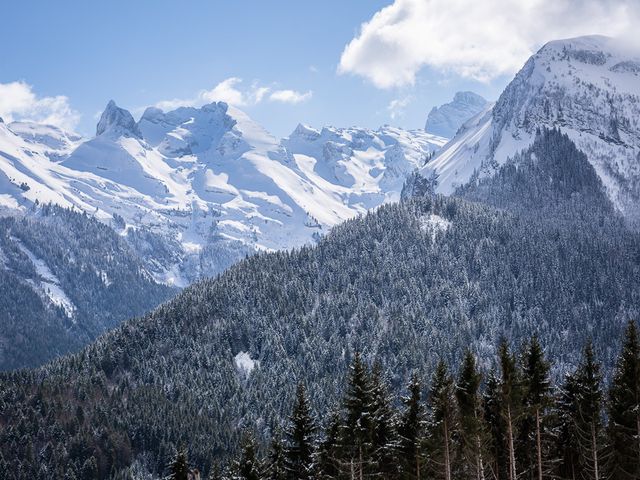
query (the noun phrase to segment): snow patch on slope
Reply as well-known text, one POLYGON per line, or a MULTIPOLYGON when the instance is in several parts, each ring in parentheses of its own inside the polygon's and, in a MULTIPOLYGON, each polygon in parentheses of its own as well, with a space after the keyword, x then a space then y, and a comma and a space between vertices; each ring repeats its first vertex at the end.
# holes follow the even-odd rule
POLYGON ((33 286, 36 287, 40 294, 45 296, 55 305, 63 308, 68 318, 73 319, 76 308, 75 306, 61 287, 59 279, 53 274, 45 262, 32 253, 24 244, 17 239, 13 238, 20 250, 27 256, 34 266, 39 278, 39 282, 33 282, 33 286))

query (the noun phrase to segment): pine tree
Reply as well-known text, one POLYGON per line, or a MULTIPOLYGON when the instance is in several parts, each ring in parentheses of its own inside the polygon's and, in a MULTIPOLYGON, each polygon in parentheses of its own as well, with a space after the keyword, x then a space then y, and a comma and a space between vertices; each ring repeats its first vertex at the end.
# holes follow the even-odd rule
POLYGON ((487 437, 488 433, 484 421, 482 409, 482 399, 479 391, 482 378, 481 374, 477 371, 475 355, 469 349, 465 353, 455 390, 457 406, 459 433, 459 450, 457 466, 455 470, 455 477, 460 479, 485 480, 485 465, 487 454, 487 437))
POLYGON ((608 442, 611 450, 609 457, 609 475, 614 480, 628 480, 640 478, 640 348, 635 322, 631 321, 626 329, 624 344, 618 360, 609 393, 609 406, 608 442))
POLYGON ((545 471, 544 446, 545 439, 544 425, 545 415, 551 401, 550 394, 549 363, 545 360, 542 348, 536 336, 534 336, 527 345, 523 360, 523 405, 524 409, 520 422, 518 457, 521 468, 528 478, 532 480, 542 480, 545 471))
POLYGON ((356 352, 352 365, 346 397, 344 402, 345 420, 341 433, 341 444, 344 454, 349 474, 355 478, 362 479, 370 469, 372 464, 371 456, 373 429, 372 406, 372 388, 368 370, 359 353, 356 352))
POLYGON ((255 440, 252 434, 247 431, 244 435, 241 449, 240 458, 235 463, 233 477, 234 480, 260 480, 260 463, 257 457, 257 448, 255 440))
POLYGON ((430 478, 448 480, 452 480, 453 449, 453 439, 456 428, 455 420, 456 416, 454 392, 454 382, 444 361, 440 360, 433 376, 429 399, 429 407, 430 413, 428 425, 427 447, 428 451, 428 463, 431 474, 430 478))
POLYGON ((405 408, 401 416, 398 427, 399 447, 399 462, 403 479, 418 479, 422 478, 422 453, 420 447, 423 438, 424 420, 424 408, 421 402, 421 384, 418 376, 414 373, 408 386, 409 396, 401 398, 405 408))
POLYGON ((178 451, 173 459, 170 463, 168 467, 169 473, 167 480, 188 480, 188 475, 190 471, 188 463, 188 459, 186 449, 183 448, 178 451))
POLYGON ((555 472, 557 477, 563 479, 576 479, 581 478, 580 453, 580 445, 576 428, 578 387, 574 372, 566 375, 564 382, 561 388, 557 399, 556 406, 557 423, 556 430, 555 446, 557 461, 555 472))
POLYGON ((288 478, 286 450, 281 440, 280 436, 277 432, 272 439, 267 460, 267 464, 263 475, 265 480, 285 480, 288 478))
POLYGON ((207 480, 223 480, 226 478, 225 477, 221 468, 219 464, 215 462, 211 465, 210 471, 207 480))
POLYGON ((304 385, 300 383, 297 388, 295 404, 290 420, 291 426, 287 432, 288 442, 286 449, 286 467, 288 474, 288 478, 298 480, 305 480, 311 478, 313 473, 314 442, 313 437, 316 428, 312 417, 311 410, 304 385))
POLYGON ((491 371, 488 376, 484 398, 484 413, 487 424, 489 428, 489 445, 490 455, 488 468, 491 473, 491 478, 500 479, 500 480, 508 478, 509 474, 509 451, 507 441, 507 428, 505 418, 503 414, 503 403, 500 385, 500 379, 495 371, 491 371))
POLYGON ((326 480, 339 479, 341 471, 342 453, 340 445, 340 438, 342 430, 342 419, 338 413, 334 412, 330 417, 329 421, 325 429, 324 438, 320 443, 317 454, 317 466, 319 478, 326 480))
POLYGON ((499 348, 499 360, 501 372, 501 377, 499 383, 499 390, 500 412, 504 420, 506 428, 506 445, 508 457, 508 474, 507 478, 510 480, 517 480, 517 474, 515 450, 515 440, 517 433, 517 425, 521 409, 522 395, 521 374, 515 356, 510 352, 506 341, 503 341, 499 348))
POLYGON ((398 462, 396 457, 397 447, 396 427, 395 422, 396 421, 395 414, 391 405, 387 384, 383 376, 382 368, 379 362, 376 362, 372 370, 371 380, 372 386, 372 411, 373 429, 372 448, 376 475, 385 478, 391 478, 398 473, 398 462))
POLYGON ((600 367, 595 358, 592 345, 589 341, 584 350, 582 361, 573 376, 575 380, 575 403, 573 424, 576 432, 576 437, 579 449, 579 462, 583 478, 594 480, 600 480, 602 474, 600 465, 601 437, 602 392, 601 387, 602 377, 600 371, 600 367))

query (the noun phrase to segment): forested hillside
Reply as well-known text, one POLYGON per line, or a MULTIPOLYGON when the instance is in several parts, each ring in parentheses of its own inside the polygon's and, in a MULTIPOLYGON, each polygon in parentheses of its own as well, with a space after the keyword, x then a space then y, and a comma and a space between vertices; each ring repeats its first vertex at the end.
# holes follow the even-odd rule
POLYGON ((0 218, 0 370, 31 366, 37 366, 52 358, 71 351, 76 351, 101 333, 116 326, 120 321, 146 312, 170 297, 176 290, 156 283, 145 270, 142 264, 124 241, 107 226, 83 214, 53 206, 42 206, 36 216, 0 218))
MULTIPOLYGON (((356 351, 341 398, 329 417, 318 417, 312 408, 304 384, 299 384, 287 418, 282 420, 267 448, 260 448, 253 431, 245 430, 240 450, 232 460, 216 458, 206 469, 209 480, 286 480, 383 478, 388 479, 447 479, 466 480, 527 478, 567 479, 636 478, 640 477, 640 449, 635 439, 639 433, 638 390, 640 383, 640 346, 636 323, 630 322, 626 330, 610 387, 605 388, 600 364, 590 343, 586 345, 579 363, 559 384, 554 384, 549 375, 552 362, 535 336, 523 344, 519 352, 513 352, 504 340, 499 346, 494 369, 486 376, 479 370, 474 353, 467 351, 458 367, 452 370, 441 360, 425 382, 419 375, 413 375, 400 398, 390 395, 387 376, 378 362, 370 368, 356 351)), ((169 480, 188 480, 188 474, 202 471, 203 465, 189 465, 188 443, 169 462, 167 470, 169 480)))
POLYGON ((629 320, 637 317, 640 300, 640 237, 616 215, 580 156, 567 138, 554 131, 541 133, 538 148, 515 163, 515 175, 506 170, 492 183, 477 183, 463 195, 490 203, 497 188, 513 190, 511 200, 498 208, 454 197, 427 196, 388 206, 338 226, 316 246, 293 251, 261 254, 242 261, 217 278, 195 284, 147 316, 128 321, 79 353, 34 371, 2 375, 0 399, 0 450, 14 478, 109 477, 133 464, 137 470, 159 474, 178 445, 189 445, 192 463, 208 468, 213 458, 224 458, 236 451, 243 427, 254 431, 260 444, 269 440, 290 410, 297 382, 306 384, 312 409, 324 419, 343 396, 343 386, 357 351, 368 365, 379 361, 393 393, 402 392, 413 371, 428 379, 441 361, 455 372, 469 348, 484 375, 498 367, 500 338, 506 338, 514 351, 536 334, 553 364, 549 377, 559 379, 579 363, 583 347, 589 339, 608 379, 620 348, 611 340, 620 337, 629 320), (548 178, 532 179, 537 198, 554 199, 529 203, 527 189, 514 187, 518 174, 530 171, 548 178), (564 161, 583 172, 579 180, 568 182, 553 166, 564 161))

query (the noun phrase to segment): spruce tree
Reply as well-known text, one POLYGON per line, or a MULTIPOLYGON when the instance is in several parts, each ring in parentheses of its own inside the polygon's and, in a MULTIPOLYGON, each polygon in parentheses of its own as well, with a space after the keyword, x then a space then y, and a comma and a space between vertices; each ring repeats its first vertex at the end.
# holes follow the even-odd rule
POLYGON ((272 439, 270 446, 266 465, 263 476, 265 480, 286 480, 288 477, 286 452, 285 447, 282 442, 279 433, 276 433, 272 439))
POLYGON ((527 345, 523 360, 523 412, 520 422, 518 458, 521 469, 529 480, 542 480, 546 468, 545 449, 546 440, 545 419, 547 410, 551 402, 550 393, 550 381, 549 376, 550 366, 544 357, 543 349, 535 335, 527 345))
POLYGON ((396 455, 397 450, 396 421, 396 417, 392 407, 387 384, 384 378, 380 363, 376 362, 372 370, 371 380, 372 386, 372 411, 373 429, 372 446, 373 460, 375 464, 376 475, 385 478, 391 478, 398 473, 398 463, 396 455))
POLYGON ((517 470, 515 451, 515 440, 517 433, 517 427, 521 410, 522 394, 521 373, 514 355, 510 352, 506 341, 502 341, 499 350, 499 360, 501 372, 501 377, 499 383, 499 389, 500 413, 504 420, 506 428, 506 444, 508 460, 508 480, 518 480, 517 470))
POLYGON ((557 421, 555 441, 556 461, 556 466, 554 470, 558 478, 565 479, 575 479, 582 478, 581 473, 580 456, 580 444, 576 430, 578 388, 574 372, 566 375, 564 382, 560 389, 556 404, 556 413, 557 421))
POLYGON ((241 450, 239 459, 235 462, 233 476, 233 480, 260 480, 261 477, 260 472, 261 471, 259 459, 257 457, 257 449, 256 442, 253 435, 248 432, 244 432, 241 450))
POLYGON ((404 409, 401 415, 398 428, 399 450, 399 463, 403 479, 419 479, 423 477, 422 470, 422 454, 420 446, 423 440, 424 420, 424 408, 421 401, 421 384, 418 376, 415 373, 411 378, 408 388, 409 395, 402 398, 404 409))
POLYGON ((286 467, 289 479, 302 480, 310 479, 313 474, 314 440, 313 437, 316 428, 312 417, 311 410, 304 385, 300 383, 297 388, 295 404, 290 419, 290 427, 287 432, 286 461, 286 467))
POLYGON ((507 479, 509 475, 509 451, 507 441, 507 427, 504 414, 503 401, 500 386, 500 380, 496 371, 491 371, 488 376, 484 398, 484 413, 489 432, 489 439, 490 461, 489 470, 493 473, 493 477, 500 479, 507 479))
POLYGON ((454 392, 454 382, 444 362, 440 359, 433 376, 429 399, 429 414, 427 444, 429 470, 431 474, 429 478, 448 480, 452 480, 453 449, 453 440, 456 429, 456 414, 454 392))
POLYGON ((608 413, 609 417, 608 431, 609 455, 609 475, 612 480, 628 480, 640 478, 640 348, 637 329, 635 322, 631 321, 626 330, 623 348, 618 360, 609 393, 608 413))
POLYGON ((180 448, 168 466, 169 474, 167 478, 169 480, 188 480, 188 475, 190 471, 188 463, 188 459, 186 449, 180 448))
POLYGON ((346 457, 345 463, 350 475, 361 478, 371 469, 372 463, 371 449, 373 441, 372 388, 368 370, 360 355, 357 351, 352 362, 347 392, 344 403, 345 419, 341 434, 341 446, 346 457))
POLYGON ((482 399, 479 391, 482 378, 481 374, 477 371, 475 355, 468 349, 465 354, 458 378, 455 391, 457 406, 459 434, 459 449, 457 465, 455 472, 455 477, 464 480, 485 480, 485 467, 487 455, 487 429, 485 425, 482 409, 482 399))
POLYGON ((343 460, 343 453, 340 445, 341 439, 341 433, 343 428, 342 419, 338 412, 332 413, 324 431, 324 438, 320 443, 317 454, 317 468, 319 478, 323 480, 333 480, 340 478, 341 468, 341 464, 343 460))

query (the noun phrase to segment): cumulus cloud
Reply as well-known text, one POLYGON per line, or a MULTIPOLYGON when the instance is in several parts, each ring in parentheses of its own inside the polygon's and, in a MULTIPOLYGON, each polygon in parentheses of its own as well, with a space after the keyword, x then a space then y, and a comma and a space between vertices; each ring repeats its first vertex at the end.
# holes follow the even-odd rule
POLYGON ((439 70, 482 81, 488 81, 498 76, 516 72, 533 52, 547 41, 589 34, 601 34, 615 36, 626 35, 640 20, 640 6, 637 0, 492 0, 479 1, 458 0, 395 0, 393 4, 380 10, 367 22, 362 25, 359 34, 344 48, 337 72, 355 74, 368 78, 378 88, 389 88, 413 84, 418 71, 427 66, 439 70))
POLYGON ((33 86, 21 81, 6 83, 0 83, 0 116, 4 121, 9 122, 17 120, 30 121, 58 126, 63 129, 72 130, 76 127, 80 118, 80 114, 71 108, 68 97, 62 95, 51 97, 39 97, 33 90, 33 86))
POLYGON ((394 99, 388 105, 387 109, 392 120, 396 119, 403 116, 405 108, 410 104, 412 100, 412 96, 407 96, 402 98, 394 99))
POLYGON ((298 104, 304 102, 312 98, 312 92, 310 91, 303 93, 292 90, 286 89, 288 90, 277 90, 271 93, 269 97, 270 101, 292 104, 298 104))
POLYGON ((243 79, 236 77, 230 77, 220 82, 213 88, 209 90, 201 90, 193 98, 165 100, 157 103, 156 107, 160 108, 165 111, 174 109, 181 106, 199 106, 217 101, 222 101, 234 106, 241 107, 256 105, 266 100, 276 102, 295 104, 305 101, 311 98, 312 92, 301 93, 293 90, 274 90, 270 87, 262 85, 258 82, 254 82, 247 87, 243 87, 243 79))

